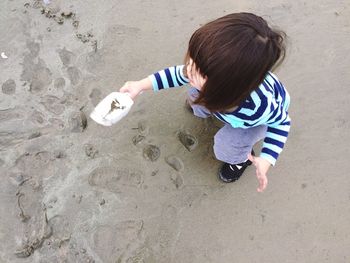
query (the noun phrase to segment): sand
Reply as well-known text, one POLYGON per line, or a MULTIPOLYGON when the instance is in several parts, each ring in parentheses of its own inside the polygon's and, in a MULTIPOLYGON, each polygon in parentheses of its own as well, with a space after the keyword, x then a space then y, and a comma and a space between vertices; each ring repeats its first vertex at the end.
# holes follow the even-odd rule
POLYGON ((348 86, 350 82, 350 3, 344 0, 294 1, 273 0, 264 4, 258 0, 238 1, 219 0, 204 4, 199 0, 189 1, 134 1, 52 0, 50 5, 44 7, 41 1, 3 0, 0 5, 0 87, 0 238, 0 262, 254 262, 350 262, 350 185, 349 181, 350 93, 348 86), (271 23, 285 30, 289 36, 287 59, 276 72, 291 94, 292 129, 286 146, 276 165, 269 173, 269 186, 263 194, 256 192, 257 182, 253 166, 248 168, 243 177, 234 184, 222 184, 216 177, 220 164, 215 158, 212 150, 213 136, 220 126, 212 119, 198 119, 186 110, 184 103, 186 88, 156 93, 148 92, 139 96, 128 116, 112 127, 102 127, 87 117, 95 105, 110 92, 118 90, 125 81, 140 79, 164 67, 181 64, 189 37, 198 26, 219 16, 238 11, 254 12, 263 16, 271 23))

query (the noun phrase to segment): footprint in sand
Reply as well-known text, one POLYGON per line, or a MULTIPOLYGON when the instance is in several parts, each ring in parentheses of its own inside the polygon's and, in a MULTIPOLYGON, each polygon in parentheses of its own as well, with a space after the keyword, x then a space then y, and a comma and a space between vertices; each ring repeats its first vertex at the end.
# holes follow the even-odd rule
MULTIPOLYGON (((161 247, 162 251, 158 252, 158 258, 161 254, 166 260, 174 247, 178 238, 179 230, 178 232, 179 227, 178 210, 175 206, 165 203, 162 208, 161 217, 157 221, 157 227, 156 232, 153 236, 148 238, 148 242, 152 247, 157 246, 161 247)), ((163 262, 171 262, 170 258, 163 262)))
POLYGON ((58 97, 49 95, 47 95, 43 97, 43 100, 39 103, 43 104, 47 111, 48 110, 50 112, 56 114, 54 115, 59 115, 63 113, 65 109, 65 106, 60 103, 61 101, 58 97))
POLYGON ((33 123, 36 124, 43 124, 45 120, 45 115, 42 113, 36 110, 29 116, 29 120, 33 123))
POLYGON ((96 106, 102 98, 102 93, 100 89, 94 88, 89 95, 89 99, 90 98, 93 105, 96 106))
MULTIPOLYGON (((70 236, 74 226, 70 225, 69 223, 69 219, 64 215, 56 215, 51 218, 50 218, 49 222, 53 229, 53 234, 55 238, 63 239, 70 236)), ((55 203, 55 199, 53 199, 53 203, 55 203)), ((57 203, 57 198, 56 201, 57 203)))
POLYGON ((177 189, 183 188, 182 187, 184 184, 184 180, 182 176, 178 174, 174 175, 173 173, 170 178, 174 184, 176 188, 177 189))
POLYGON ((15 162, 16 167, 22 171, 28 172, 31 170, 47 168, 50 164, 51 158, 52 160, 52 155, 50 152, 44 151, 39 151, 41 152, 31 153, 24 153, 23 155, 19 156, 15 162))
POLYGON ((0 110, 0 120, 1 122, 15 120, 20 119, 24 119, 25 117, 25 110, 20 108, 21 107, 16 106, 15 108, 10 108, 2 110, 0 110))
POLYGON ((69 117, 69 125, 71 132, 77 132, 75 133, 82 132, 83 132, 87 126, 87 119, 85 113, 82 111, 78 111, 74 113, 69 117))
POLYGON ((64 66, 68 66, 74 62, 76 58, 76 56, 73 52, 69 51, 65 48, 61 49, 59 49, 58 52, 60 58, 64 66))
POLYGON ((11 95, 15 93, 16 89, 16 84, 14 80, 13 79, 9 79, 3 83, 2 88, 2 92, 7 95, 11 95))
POLYGON ((58 90, 60 90, 64 88, 66 83, 64 78, 61 77, 54 80, 54 88, 58 90))
POLYGON ((166 163, 176 170, 177 171, 182 171, 184 169, 184 165, 182 161, 179 157, 175 156, 169 156, 165 158, 166 163))
POLYGON ((62 131, 65 127, 65 123, 61 120, 56 118, 51 118, 48 120, 50 124, 50 126, 51 124, 54 129, 62 131))
POLYGON ((23 61, 22 65, 23 69, 20 80, 30 83, 30 92, 36 93, 38 92, 45 91, 49 86, 52 82, 52 74, 49 68, 47 68, 44 60, 39 58, 40 47, 39 43, 27 41, 26 46, 27 44, 28 51, 24 53, 23 61))
MULTIPOLYGON (((142 235, 143 229, 143 220, 130 220, 121 222, 115 225, 101 225, 97 227, 93 234, 93 239, 94 247, 96 252, 101 258, 104 262, 108 262, 112 258, 122 258, 125 254, 129 254, 134 249, 138 247, 143 245, 142 235)), ((117 262, 122 262, 118 260, 117 262)))
POLYGON ((188 151, 191 151, 195 149, 198 145, 198 141, 196 137, 187 132, 181 131, 180 130, 177 134, 178 137, 181 143, 185 146, 188 151))
POLYGON ((52 80, 52 74, 50 70, 48 68, 44 67, 36 66, 38 67, 32 77, 30 85, 30 91, 36 93, 36 92, 40 92, 44 90, 51 84, 52 80))
POLYGON ((149 160, 153 162, 157 160, 160 156, 160 150, 157 146, 153 145, 147 145, 143 150, 143 155, 146 160, 149 160))
POLYGON ((90 173, 88 181, 90 185, 110 190, 111 192, 120 193, 124 192, 126 193, 133 188, 139 188, 143 182, 143 175, 141 171, 127 169, 125 168, 116 168, 107 166, 105 167, 99 167, 95 169, 90 173))
POLYGON ((77 85, 79 82, 82 76, 82 74, 80 70, 78 68, 74 67, 69 67, 67 70, 68 76, 72 84, 73 85, 77 85))

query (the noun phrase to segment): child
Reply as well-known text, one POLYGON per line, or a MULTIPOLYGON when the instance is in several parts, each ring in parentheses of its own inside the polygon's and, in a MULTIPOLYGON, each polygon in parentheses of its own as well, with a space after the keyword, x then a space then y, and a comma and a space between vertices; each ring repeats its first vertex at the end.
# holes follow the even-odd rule
POLYGON ((214 136, 214 152, 217 159, 224 162, 219 172, 219 178, 224 182, 232 182, 240 178, 247 166, 254 164, 259 184, 257 191, 262 192, 267 186, 267 173, 271 165, 274 165, 286 141, 290 127, 290 119, 288 115, 290 96, 282 84, 270 70, 284 59, 285 51, 283 43, 285 35, 270 28, 264 19, 251 13, 235 13, 224 16, 208 23, 195 31, 190 39, 184 65, 167 68, 139 81, 127 82, 119 91, 128 92, 133 99, 142 91, 153 89, 155 91, 190 84, 187 100, 193 111, 194 115, 204 118, 213 115, 226 124, 214 136), (263 138, 264 140, 260 157, 254 156, 253 145, 263 138))

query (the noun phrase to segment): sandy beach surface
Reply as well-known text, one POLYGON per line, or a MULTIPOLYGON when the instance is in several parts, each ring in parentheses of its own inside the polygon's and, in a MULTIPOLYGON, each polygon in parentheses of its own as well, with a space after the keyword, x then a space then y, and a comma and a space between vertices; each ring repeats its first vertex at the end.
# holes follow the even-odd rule
POLYGON ((350 131, 350 2, 345 0, 292 1, 280 0, 215 1, 109 0, 51 0, 49 6, 37 0, 2 0, 0 4, 0 176, 0 262, 142 262, 146 263, 317 262, 350 262, 350 131), (221 125, 216 120, 195 118, 184 106, 186 87, 157 93, 147 92, 139 96, 128 116, 112 127, 102 127, 89 119, 89 114, 100 100, 110 93, 119 89, 125 81, 140 79, 160 69, 182 63, 188 40, 194 30, 206 22, 229 13, 241 11, 257 13, 288 33, 288 50, 285 62, 276 72, 292 97, 291 111, 292 127, 288 142, 275 167, 270 170, 268 189, 263 193, 258 193, 254 167, 249 167, 242 178, 234 184, 223 184, 216 178, 220 164, 213 155, 213 136, 221 125))

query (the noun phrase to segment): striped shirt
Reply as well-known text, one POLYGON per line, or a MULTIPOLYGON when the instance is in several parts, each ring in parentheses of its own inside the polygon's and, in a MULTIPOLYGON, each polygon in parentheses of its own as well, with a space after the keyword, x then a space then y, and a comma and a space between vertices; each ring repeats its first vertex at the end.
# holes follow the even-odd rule
MULTIPOLYGON (((237 109, 228 113, 213 113, 217 118, 235 128, 248 128, 263 125, 267 125, 267 132, 263 144, 260 156, 268 161, 274 166, 276 161, 284 146, 290 129, 290 118, 288 114, 288 109, 290 102, 290 97, 287 91, 282 84, 273 73, 268 72, 264 80, 237 109)), ((164 89, 181 86, 188 84, 189 80, 184 76, 183 71, 184 65, 164 69, 149 76, 152 82, 154 91, 158 91, 164 89)))

